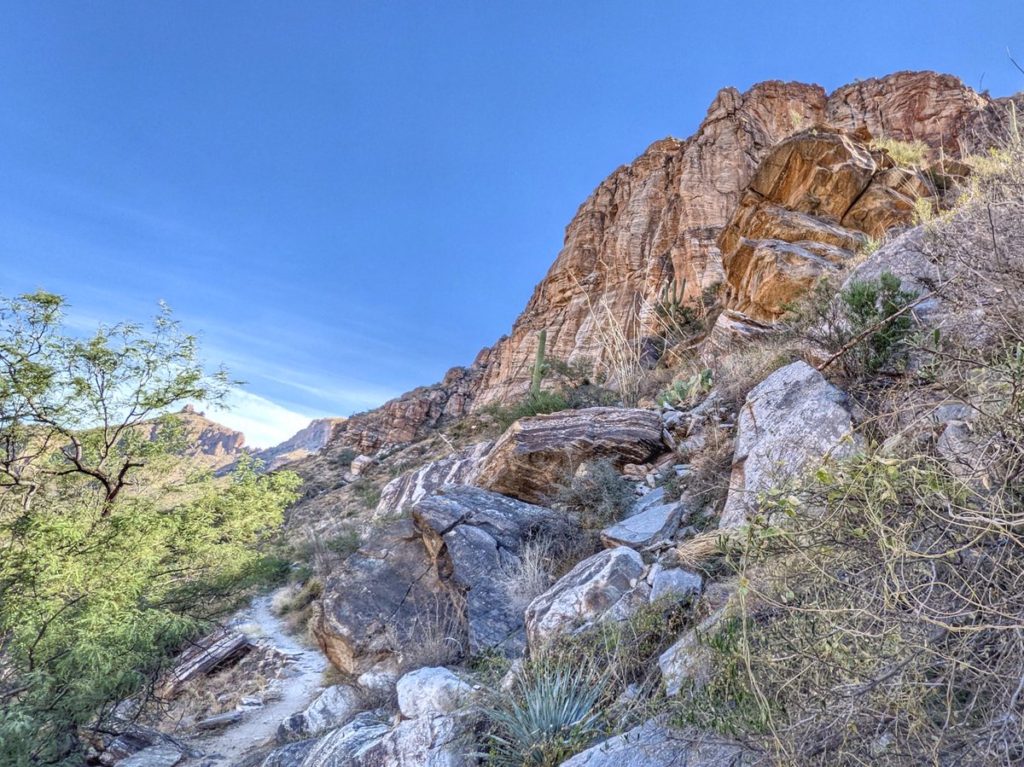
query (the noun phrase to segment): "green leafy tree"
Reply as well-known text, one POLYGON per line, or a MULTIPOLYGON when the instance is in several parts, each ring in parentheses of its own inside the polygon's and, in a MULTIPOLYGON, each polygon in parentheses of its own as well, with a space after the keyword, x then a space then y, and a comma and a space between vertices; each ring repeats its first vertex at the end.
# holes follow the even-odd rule
POLYGON ((89 338, 76 337, 63 324, 64 299, 42 292, 0 302, 0 763, 5 765, 80 764, 82 727, 102 728, 113 704, 146 689, 170 653, 224 606, 224 595, 257 579, 266 563, 258 547, 280 524, 284 507, 296 497, 299 479, 291 473, 261 475, 252 461, 243 461, 226 480, 189 467, 181 454, 186 442, 181 422, 167 412, 190 400, 219 401, 231 383, 223 371, 208 376, 198 360, 196 338, 182 332, 165 307, 149 329, 132 323, 100 328, 89 338))

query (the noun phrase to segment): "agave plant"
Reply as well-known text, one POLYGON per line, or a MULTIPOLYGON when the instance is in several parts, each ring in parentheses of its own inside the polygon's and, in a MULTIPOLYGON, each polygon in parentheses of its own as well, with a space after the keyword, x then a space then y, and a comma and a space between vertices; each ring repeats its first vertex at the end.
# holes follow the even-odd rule
POLYGON ((485 712, 491 726, 487 738, 487 762, 498 767, 555 767, 587 746, 601 732, 601 713, 598 706, 606 681, 573 668, 542 668, 520 676, 513 691, 485 712))

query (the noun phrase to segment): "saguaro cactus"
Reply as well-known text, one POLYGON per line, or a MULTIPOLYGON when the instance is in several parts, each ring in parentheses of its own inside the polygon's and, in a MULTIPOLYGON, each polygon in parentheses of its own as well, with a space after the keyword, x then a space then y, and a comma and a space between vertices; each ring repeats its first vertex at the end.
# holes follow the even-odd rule
POLYGON ((537 349, 532 376, 530 392, 532 397, 539 395, 544 371, 546 347, 546 337, 547 333, 546 328, 539 331, 537 349))

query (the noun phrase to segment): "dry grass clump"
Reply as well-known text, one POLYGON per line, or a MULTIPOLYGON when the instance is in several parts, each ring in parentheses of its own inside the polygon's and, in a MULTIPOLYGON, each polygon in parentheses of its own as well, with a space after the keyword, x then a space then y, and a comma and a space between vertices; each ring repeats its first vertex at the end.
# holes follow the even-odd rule
POLYGON ((557 568, 558 554, 557 548, 553 541, 545 538, 539 538, 525 544, 520 552, 518 560, 502 569, 500 576, 501 583, 511 603, 518 612, 524 612, 531 602, 550 587, 554 581, 554 574, 557 568))
POLYGON ((927 163, 930 147, 924 142, 919 140, 905 141, 887 137, 881 137, 871 140, 871 147, 886 152, 897 165, 910 168, 921 168, 927 163))
MULTIPOLYGON (((391 645, 396 648, 403 647, 399 655, 399 673, 426 667, 454 665, 465 657, 468 649, 467 624, 465 617, 465 599, 454 591, 445 595, 438 595, 425 603, 420 604, 415 613, 415 624, 408 629, 409 635, 415 637, 415 643, 402 643, 396 635, 391 638, 391 645)), ((390 625, 388 631, 393 633, 397 630, 390 625)))
POLYGON ((323 594, 323 583, 319 578, 309 577, 303 584, 294 584, 284 587, 274 594, 271 607, 276 614, 282 617, 289 632, 298 635, 305 635, 312 614, 314 602, 323 594))
POLYGON ((568 476, 555 490, 555 503, 578 519, 584 529, 600 529, 619 520, 637 498, 634 484, 621 475, 610 460, 600 459, 585 464, 568 476))
POLYGON ((738 406, 743 403, 749 391, 774 371, 800 358, 802 350, 799 341, 790 334, 781 332, 725 351, 708 361, 713 374, 715 390, 724 401, 738 406))

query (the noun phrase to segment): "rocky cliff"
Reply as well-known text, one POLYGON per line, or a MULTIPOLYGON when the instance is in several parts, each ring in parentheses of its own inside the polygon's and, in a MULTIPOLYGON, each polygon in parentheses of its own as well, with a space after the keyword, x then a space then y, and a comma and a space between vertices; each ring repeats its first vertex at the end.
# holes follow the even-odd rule
POLYGON ((815 274, 847 258, 862 240, 908 220, 915 197, 933 192, 922 169, 904 169, 870 144, 874 138, 924 144, 928 165, 948 163, 978 145, 1000 114, 999 102, 972 90, 955 77, 929 72, 902 72, 845 86, 829 94, 821 86, 773 81, 755 85, 744 93, 727 87, 717 94, 697 132, 686 140, 667 138, 654 143, 631 163, 612 172, 583 203, 567 228, 563 247, 507 336, 483 351, 469 368, 453 368, 441 383, 412 391, 376 410, 354 417, 335 433, 338 443, 364 453, 419 439, 431 428, 490 403, 508 403, 522 397, 528 388, 539 332, 546 329, 548 356, 569 362, 588 359, 600 368, 608 354, 610 332, 623 331, 631 340, 658 334, 658 303, 668 286, 688 302, 707 296, 729 309, 752 314, 754 319, 771 319, 763 304, 791 296, 815 274), (843 207, 816 207, 815 198, 830 198, 845 183, 843 207), (788 188, 782 156, 794 163, 789 176, 807 181, 803 189, 788 188), (781 286, 772 280, 777 264, 790 274, 781 286), (843 165, 846 179, 833 177, 843 165), (805 140, 786 144, 800 134, 805 140))
MULTIPOLYGON (((244 434, 206 418, 205 413, 197 411, 192 405, 187 405, 176 415, 184 425, 188 445, 186 455, 200 460, 212 468, 220 468, 233 463, 247 451, 244 434)), ((151 428, 151 437, 155 436, 158 427, 155 423, 151 428)))

